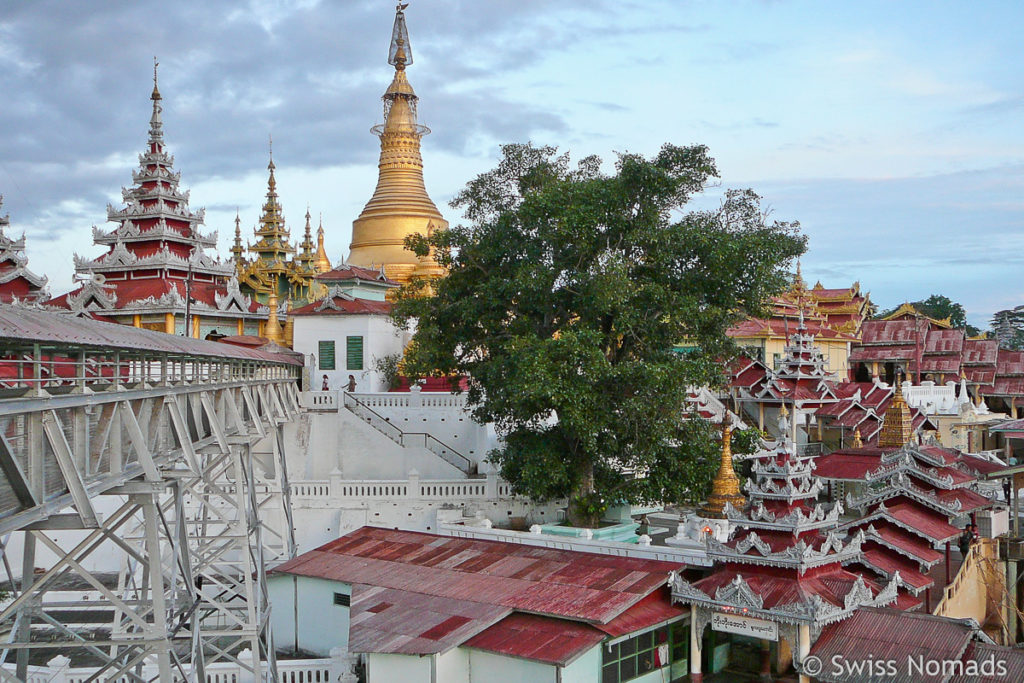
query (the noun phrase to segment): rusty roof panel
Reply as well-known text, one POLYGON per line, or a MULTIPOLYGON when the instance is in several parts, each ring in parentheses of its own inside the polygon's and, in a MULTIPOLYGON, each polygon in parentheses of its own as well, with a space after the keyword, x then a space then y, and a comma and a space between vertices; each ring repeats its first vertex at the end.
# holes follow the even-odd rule
POLYGON ((514 613, 493 626, 474 636, 464 643, 465 647, 562 666, 566 665, 605 639, 605 634, 590 625, 535 615, 514 613))
POLYGON ((963 658, 964 663, 974 662, 978 665, 973 668, 976 675, 968 673, 973 670, 966 666, 949 680, 949 683, 1004 683, 1008 681, 1024 681, 1024 651, 1016 648, 1006 647, 979 642, 973 642, 968 645, 963 658))
POLYGON ((936 616, 883 608, 860 608, 851 617, 825 627, 809 653, 825 665, 814 679, 829 683, 853 683, 868 680, 884 680, 890 683, 942 683, 948 679, 948 674, 941 672, 932 676, 911 668, 911 660, 957 661, 961 659, 974 635, 974 629, 959 621, 936 616), (863 667, 855 671, 852 667, 833 666, 833 661, 853 665, 873 661, 893 661, 893 671, 885 669, 880 677, 865 676, 863 667))
POLYGON ((998 340, 994 339, 974 340, 967 339, 964 344, 964 363, 970 365, 992 365, 997 362, 998 352, 998 340))
POLYGON ((349 650, 362 653, 431 654, 443 652, 457 646, 510 613, 510 609, 473 601, 463 601, 398 590, 353 584, 349 638, 349 650))
POLYGON ((279 566, 274 572, 316 577, 352 584, 365 584, 455 600, 478 601, 514 609, 604 624, 664 584, 668 573, 683 566, 676 563, 576 552, 492 541, 468 540, 423 533, 364 527, 279 566))

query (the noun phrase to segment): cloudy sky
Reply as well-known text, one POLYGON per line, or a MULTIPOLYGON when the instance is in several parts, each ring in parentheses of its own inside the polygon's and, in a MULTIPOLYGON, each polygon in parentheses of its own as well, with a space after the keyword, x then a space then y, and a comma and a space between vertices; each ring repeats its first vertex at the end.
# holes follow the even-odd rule
MULTIPOLYGON (((710 188, 702 203, 716 203, 724 187, 753 187, 779 219, 800 221, 811 242, 802 266, 806 279, 840 287, 858 279, 882 307, 940 292, 964 303, 973 322, 984 325, 992 311, 1024 303, 1024 80, 1019 45, 1024 8, 1019 2, 700 2, 648 0, 412 0, 407 15, 414 57, 408 76, 420 96, 420 121, 434 129, 423 145, 428 190, 450 220, 459 220, 446 203, 470 178, 494 165, 500 143, 531 140, 567 149, 575 156, 625 151, 652 154, 663 142, 707 144, 718 161, 722 187, 710 188)), ((267 137, 272 133, 280 194, 293 234, 300 233, 307 203, 315 218, 322 213, 331 259, 347 256, 352 223, 375 186, 378 143, 368 130, 382 119, 380 98, 393 73, 386 60, 395 4, 382 0, 262 0, 223 2, 112 0, 90 3, 69 1, 0 3, 0 190, 15 233, 26 232, 31 269, 49 275, 54 295, 71 288, 72 253, 94 256, 90 226, 104 224, 106 203, 118 203, 147 136, 153 55, 159 56, 166 139, 195 207, 207 207, 207 228, 220 230, 220 253, 227 254, 236 208, 250 236, 266 189, 267 137)))

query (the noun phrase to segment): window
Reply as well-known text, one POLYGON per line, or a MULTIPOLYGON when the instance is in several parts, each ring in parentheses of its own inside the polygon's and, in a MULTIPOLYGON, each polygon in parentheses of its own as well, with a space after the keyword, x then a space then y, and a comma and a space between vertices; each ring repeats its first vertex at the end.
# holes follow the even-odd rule
POLYGON ((333 595, 333 604, 337 606, 341 606, 350 607, 350 595, 335 592, 333 595))
POLYGON ((319 341, 318 345, 319 357, 319 368, 322 370, 335 370, 335 342, 333 341, 319 341))
POLYGON ((653 630, 602 648, 602 683, 622 683, 655 671, 675 661, 684 660, 688 657, 688 621, 680 621, 668 626, 653 630))
POLYGON ((348 370, 363 370, 363 336, 348 336, 346 339, 346 361, 348 370))
POLYGON ((780 369, 782 362, 782 354, 778 353, 773 353, 773 370, 777 371, 780 369))

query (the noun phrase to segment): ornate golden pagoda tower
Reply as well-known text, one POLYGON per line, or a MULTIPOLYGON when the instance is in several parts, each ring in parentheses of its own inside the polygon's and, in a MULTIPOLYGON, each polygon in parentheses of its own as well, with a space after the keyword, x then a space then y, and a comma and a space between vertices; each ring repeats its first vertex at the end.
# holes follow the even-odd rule
POLYGON ((721 519, 726 517, 725 510, 726 503, 730 503, 736 510, 743 510, 746 500, 740 491, 740 482, 734 470, 732 462, 730 417, 727 412, 723 417, 722 428, 722 447, 720 467, 713 481, 712 492, 705 503, 697 513, 703 517, 714 519, 721 519))
POLYGON ((404 5, 397 6, 388 63, 396 68, 393 81, 383 96, 384 106, 384 123, 371 129, 381 140, 378 183, 374 193, 353 225, 353 234, 348 263, 365 267, 383 267, 388 278, 406 284, 418 268, 421 273, 431 272, 434 266, 421 262, 414 253, 404 248, 405 237, 415 234, 426 235, 431 224, 434 230, 446 229, 448 224, 426 192, 423 177, 423 164, 420 152, 420 140, 430 129, 417 123, 417 97, 406 76, 406 67, 413 62, 403 10, 404 5))
POLYGON ((296 249, 290 242, 290 232, 286 226, 282 208, 278 196, 274 162, 271 154, 268 166, 269 174, 266 198, 255 234, 257 241, 247 247, 252 259, 241 258, 242 246, 240 229, 237 217, 235 243, 231 250, 238 280, 244 291, 250 293, 262 303, 269 304, 270 294, 275 293, 279 301, 295 301, 310 302, 318 291, 314 278, 318 273, 314 265, 316 255, 314 251, 308 209, 306 216, 306 229, 300 255, 296 255, 296 249))
POLYGON ((882 427, 878 442, 879 448, 901 448, 910 442, 912 434, 912 419, 909 407, 902 393, 902 383, 901 378, 898 374, 895 380, 895 391, 892 399, 884 414, 882 427))

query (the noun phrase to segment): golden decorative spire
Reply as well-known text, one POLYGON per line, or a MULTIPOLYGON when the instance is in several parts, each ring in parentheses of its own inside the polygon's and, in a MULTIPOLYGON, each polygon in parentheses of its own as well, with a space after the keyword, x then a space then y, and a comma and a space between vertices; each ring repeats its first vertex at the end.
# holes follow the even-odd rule
POLYGON ((230 250, 232 254, 232 259, 235 263, 236 267, 244 263, 245 259, 244 258, 245 247, 243 245, 241 237, 240 218, 238 210, 236 208, 235 231, 235 235, 233 245, 230 250))
POLYGON ((397 6, 388 63, 395 67, 394 79, 384 95, 384 124, 372 128, 381 140, 378 183, 373 195, 353 224, 353 235, 347 263, 360 266, 383 265, 387 276, 403 284, 407 283, 420 262, 413 252, 405 249, 404 240, 408 235, 425 234, 431 222, 436 230, 447 229, 448 224, 428 195, 424 186, 420 139, 430 131, 417 122, 417 97, 406 75, 406 67, 412 64, 412 53, 403 11, 406 5, 397 6))
POLYGON ((283 343, 283 336, 281 328, 278 322, 277 310, 278 308, 278 299, 276 291, 272 290, 269 295, 268 303, 269 311, 268 319, 266 323, 264 336, 270 341, 279 344, 283 343))
POLYGON ((275 165, 272 156, 272 137, 270 145, 268 188, 260 220, 260 224, 255 233, 259 240, 249 248, 266 267, 271 266, 276 260, 282 264, 288 260, 288 256, 295 252, 289 241, 290 234, 285 225, 285 221, 276 190, 275 165))
POLYGON ((732 465, 730 416, 727 412, 723 417, 722 428, 722 448, 720 466, 712 485, 712 491, 704 505, 700 508, 699 513, 702 517, 722 519, 726 517, 725 510, 726 503, 730 503, 738 510, 742 509, 746 501, 744 497, 740 492, 740 483, 732 465))
POLYGON ((322 213, 319 220, 319 226, 317 232, 317 246, 315 260, 315 267, 318 273, 324 273, 330 271, 332 268, 330 260, 326 253, 324 242, 324 230, 322 222, 322 213))
POLYGON ((863 448, 863 443, 861 435, 859 428, 856 428, 854 432, 853 439, 852 448, 858 449, 863 448))
POLYGON ((315 264, 316 256, 312 237, 311 220, 311 215, 307 204, 307 211, 305 215, 305 227, 303 240, 299 246, 301 250, 295 259, 301 270, 308 272, 315 272, 315 264))
POLYGON ((882 448, 901 448, 910 441, 912 433, 912 421, 909 407, 902 393, 900 377, 898 374, 895 383, 895 391, 892 399, 885 413, 881 433, 877 445, 882 448))

